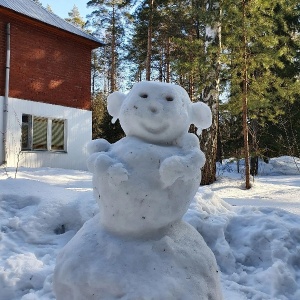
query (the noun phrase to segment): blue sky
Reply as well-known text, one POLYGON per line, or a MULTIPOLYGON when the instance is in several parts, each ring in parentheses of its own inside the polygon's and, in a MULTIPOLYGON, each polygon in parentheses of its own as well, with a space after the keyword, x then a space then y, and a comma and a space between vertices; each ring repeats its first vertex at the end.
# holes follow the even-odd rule
POLYGON ((62 18, 67 18, 69 13, 72 9, 75 4, 77 6, 81 16, 85 19, 87 14, 88 14, 93 10, 91 9, 87 9, 85 4, 89 1, 87 0, 61 0, 63 1, 55 0, 40 0, 40 1, 45 8, 48 4, 49 4, 53 12, 54 13, 62 18))

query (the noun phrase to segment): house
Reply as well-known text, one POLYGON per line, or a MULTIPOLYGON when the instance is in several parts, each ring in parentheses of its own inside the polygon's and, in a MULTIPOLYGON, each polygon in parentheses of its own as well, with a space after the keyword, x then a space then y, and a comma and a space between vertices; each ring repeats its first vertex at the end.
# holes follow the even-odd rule
POLYGON ((80 169, 86 169, 86 145, 92 138, 91 87, 91 51, 103 45, 98 39, 82 31, 31 0, 0 0, 0 134, 0 165, 4 164, 10 167, 22 166, 29 167, 54 167, 80 169))

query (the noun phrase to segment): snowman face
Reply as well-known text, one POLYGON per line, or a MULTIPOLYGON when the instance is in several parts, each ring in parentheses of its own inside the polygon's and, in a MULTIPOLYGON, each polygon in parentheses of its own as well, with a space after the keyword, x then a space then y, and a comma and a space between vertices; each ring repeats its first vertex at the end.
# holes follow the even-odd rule
POLYGON ((135 85, 124 100, 120 109, 119 119, 122 127, 127 136, 135 136, 151 143, 171 143, 183 134, 187 132, 190 124, 189 115, 189 107, 190 101, 186 91, 182 88, 172 84, 152 82, 140 82, 135 85))

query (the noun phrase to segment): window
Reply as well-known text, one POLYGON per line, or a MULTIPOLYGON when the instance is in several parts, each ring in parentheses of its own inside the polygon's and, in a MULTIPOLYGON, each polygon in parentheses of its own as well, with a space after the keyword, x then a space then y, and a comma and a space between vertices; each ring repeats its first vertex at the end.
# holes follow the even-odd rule
POLYGON ((59 151, 66 151, 65 142, 65 120, 61 119, 53 119, 41 117, 26 114, 22 114, 22 151, 30 150, 59 151))
POLYGON ((64 120, 53 119, 52 121, 51 138, 51 150, 62 151, 64 150, 64 120))
POLYGON ((30 130, 31 126, 31 119, 29 115, 22 115, 22 150, 30 150, 31 141, 30 137, 31 138, 30 130))
POLYGON ((48 122, 47 118, 35 117, 34 115, 32 123, 32 150, 47 150, 47 134, 48 122))

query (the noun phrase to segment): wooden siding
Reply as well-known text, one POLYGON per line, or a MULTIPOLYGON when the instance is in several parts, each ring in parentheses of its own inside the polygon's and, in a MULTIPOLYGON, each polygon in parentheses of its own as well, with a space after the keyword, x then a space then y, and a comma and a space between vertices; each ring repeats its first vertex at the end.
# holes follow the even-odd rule
POLYGON ((91 125, 92 119, 92 115, 91 111, 48 104, 19 99, 9 98, 8 107, 8 129, 10 133, 8 136, 7 150, 8 154, 7 165, 10 167, 16 167, 17 163, 20 166, 37 168, 38 167, 47 167, 71 169, 86 170, 86 162, 87 158, 86 145, 92 138, 91 125), (22 114, 29 114, 42 117, 51 118, 57 118, 66 120, 67 132, 67 152, 31 151, 21 151, 21 128, 22 114), (20 156, 18 162, 18 153, 20 156))

